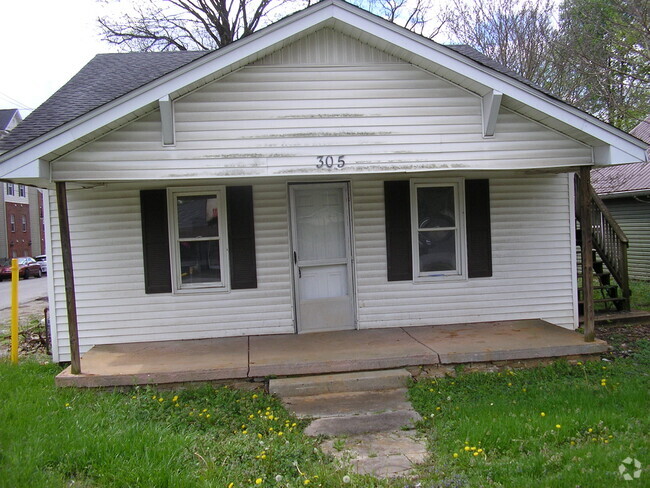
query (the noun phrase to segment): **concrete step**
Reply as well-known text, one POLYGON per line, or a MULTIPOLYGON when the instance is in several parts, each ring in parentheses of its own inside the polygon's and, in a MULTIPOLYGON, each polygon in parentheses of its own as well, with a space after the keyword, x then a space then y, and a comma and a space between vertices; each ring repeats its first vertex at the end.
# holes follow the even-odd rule
POLYGON ((330 374, 289 378, 273 379, 269 381, 269 392, 283 398, 316 395, 334 393, 386 390, 405 387, 411 375, 406 369, 394 369, 390 370, 367 371, 350 373, 330 374))
POLYGON ((299 417, 323 417, 346 416, 409 410, 412 408, 407 399, 407 391, 404 387, 399 389, 386 390, 337 393, 329 393, 317 395, 292 397, 284 397, 282 402, 299 417))
POLYGON ((413 424, 421 419, 420 415, 412 409, 390 412, 348 416, 327 417, 319 418, 313 421, 304 431, 306 435, 315 437, 321 435, 329 436, 354 435, 379 432, 397 431, 413 428, 413 424))

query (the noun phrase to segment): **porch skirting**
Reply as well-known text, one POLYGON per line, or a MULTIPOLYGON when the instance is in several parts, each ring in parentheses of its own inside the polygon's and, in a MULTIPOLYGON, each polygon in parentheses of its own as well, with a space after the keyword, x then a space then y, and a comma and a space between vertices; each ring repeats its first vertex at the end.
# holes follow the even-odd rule
POLYGON ((603 353, 609 348, 604 341, 584 342, 582 335, 538 319, 400 328, 393 328, 300 334, 231 337, 226 338, 102 345, 94 346, 81 359, 81 375, 72 375, 69 367, 56 377, 56 386, 103 387, 192 382, 333 373, 429 365, 443 365, 556 357, 603 353))

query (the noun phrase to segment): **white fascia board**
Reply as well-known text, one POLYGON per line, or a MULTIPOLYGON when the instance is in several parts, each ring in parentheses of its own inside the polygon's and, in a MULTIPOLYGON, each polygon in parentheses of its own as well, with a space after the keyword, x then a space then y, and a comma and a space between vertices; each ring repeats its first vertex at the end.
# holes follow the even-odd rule
POLYGON ((20 179, 42 179, 49 180, 50 176, 50 167, 48 162, 39 159, 30 162, 14 170, 7 173, 0 173, 0 178, 9 180, 20 179))
POLYGON ((593 148, 593 159, 596 166, 604 166, 634 162, 646 162, 647 153, 641 148, 643 152, 640 156, 640 160, 635 159, 640 155, 634 155, 615 146, 611 145, 605 145, 601 146, 597 146, 593 148))
POLYGON ((296 35, 309 32, 322 25, 336 25, 337 21, 357 30, 367 33, 375 37, 377 46, 390 45, 407 51, 425 60, 448 68, 485 86, 537 109, 631 155, 633 161, 645 161, 644 150, 637 139, 568 105, 553 99, 534 89, 503 74, 481 65, 454 51, 363 10, 339 0, 324 0, 302 11, 292 15, 249 36, 176 70, 20 147, 1 155, 0 160, 4 172, 11 172, 125 116, 199 80, 209 77, 296 35))

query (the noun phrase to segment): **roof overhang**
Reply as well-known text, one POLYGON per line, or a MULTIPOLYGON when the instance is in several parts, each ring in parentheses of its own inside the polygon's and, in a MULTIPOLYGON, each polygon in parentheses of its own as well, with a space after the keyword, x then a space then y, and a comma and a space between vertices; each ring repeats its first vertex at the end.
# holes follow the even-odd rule
POLYGON ((630 135, 577 109, 504 74, 482 65, 448 48, 340 0, 324 0, 230 45, 202 57, 170 73, 6 153, 0 155, 0 178, 9 179, 21 174, 21 169, 36 162, 40 172, 42 161, 50 161, 74 148, 157 108, 160 100, 166 97, 174 99, 267 55, 323 27, 330 27, 442 77, 484 97, 494 91, 502 94, 504 106, 593 147, 593 164, 600 165, 646 161, 646 144, 630 135))

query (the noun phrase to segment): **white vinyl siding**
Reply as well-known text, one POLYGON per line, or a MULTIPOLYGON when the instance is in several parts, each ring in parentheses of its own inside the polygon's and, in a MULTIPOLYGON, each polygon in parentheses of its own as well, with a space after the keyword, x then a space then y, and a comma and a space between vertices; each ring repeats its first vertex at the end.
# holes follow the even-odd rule
MULTIPOLYGON (((95 344, 102 344, 199 338, 259 334, 290 333, 294 331, 290 274, 289 240, 287 226, 288 204, 286 183, 270 183, 254 185, 254 207, 258 287, 254 289, 233 290, 227 293, 220 291, 181 295, 161 294, 145 294, 139 188, 68 190, 68 197, 81 353, 95 344)), ((58 361, 69 361, 69 352, 59 230, 56 214, 56 192, 50 192, 50 207, 52 222, 51 258, 48 265, 53 271, 55 296, 50 306, 55 308, 57 322, 54 326, 58 341, 58 361)))
POLYGON ((566 175, 529 177, 490 177, 493 277, 451 281, 425 282, 388 282, 386 276, 386 245, 382 179, 353 180, 356 265, 359 328, 393 327, 536 318, 541 318, 567 328, 574 328, 574 300, 572 288, 573 272, 572 261, 570 205, 566 175))
POLYGON ((54 180, 81 181, 169 180, 257 176, 322 175, 337 178, 352 174, 428 171, 547 168, 589 164, 593 158, 591 148, 502 107, 497 121, 495 137, 487 139, 482 136, 481 97, 412 65, 375 52, 360 43, 348 44, 349 54, 333 65, 327 46, 334 52, 341 46, 324 44, 316 53, 309 45, 308 37, 285 52, 274 55, 278 62, 284 59, 295 64, 275 64, 268 60, 247 66, 174 101, 175 147, 162 146, 160 113, 155 111, 53 162, 52 175, 54 180), (317 156, 345 156, 345 168, 317 168, 317 156))
MULTIPOLYGON (((191 295, 145 294, 140 214, 138 189, 114 188, 69 191, 72 244, 82 353, 95 344, 187 339, 242 335, 294 333, 288 225, 287 181, 258 183, 253 186, 258 280, 258 288, 191 295)), ((534 318, 541 318, 567 328, 574 328, 573 278, 569 188, 566 175, 552 176, 504 176, 490 178, 493 261, 493 277, 440 282, 388 282, 386 275, 386 245, 382 177, 352 178, 353 241, 359 329, 534 318)), ((54 195, 51 191, 53 234, 51 266, 54 271, 55 308, 58 361, 69 359, 58 225, 55 214, 54 195)))

